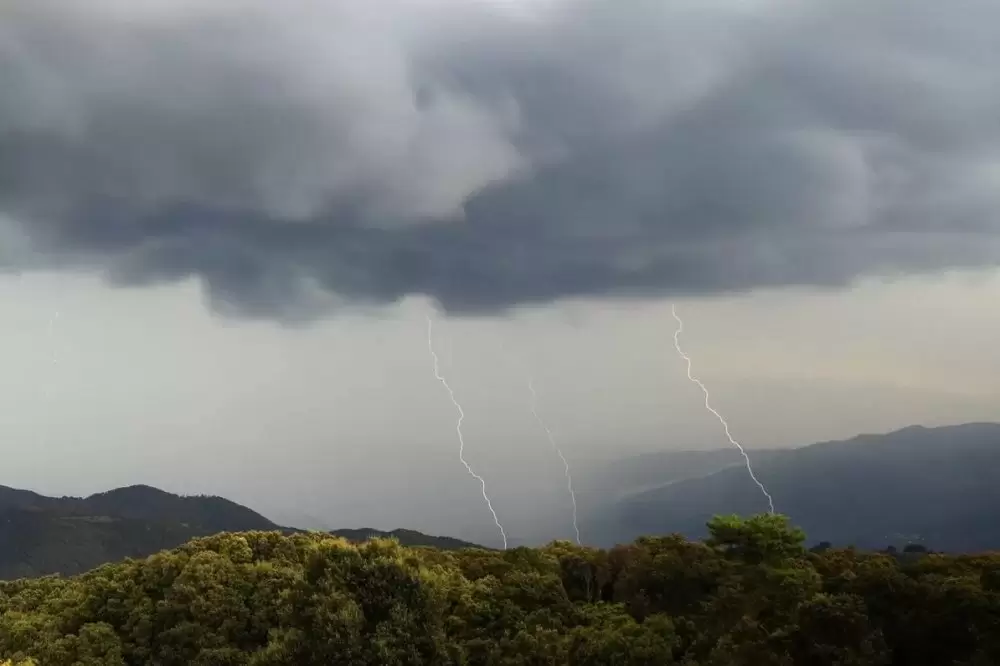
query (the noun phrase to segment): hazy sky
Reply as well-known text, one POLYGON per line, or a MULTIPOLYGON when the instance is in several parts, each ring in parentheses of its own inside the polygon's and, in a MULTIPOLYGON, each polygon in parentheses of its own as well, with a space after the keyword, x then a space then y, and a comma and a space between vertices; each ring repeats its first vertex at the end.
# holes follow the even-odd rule
POLYGON ((530 415, 527 372, 535 376, 542 411, 573 462, 661 449, 723 446, 725 441, 672 348, 671 301, 685 319, 684 345, 737 436, 751 447, 786 446, 909 425, 997 419, 1000 374, 1000 6, 991 0, 834 0, 804 4, 787 0, 325 0, 130 0, 12 0, 0 10, 0 320, 2 484, 78 495, 141 481, 175 491, 219 493, 266 511, 308 513, 338 526, 407 527, 489 539, 477 487, 458 463, 453 407, 431 371, 425 317, 436 317, 436 348, 466 413, 467 457, 486 479, 509 532, 516 534, 561 487, 561 469, 530 415))

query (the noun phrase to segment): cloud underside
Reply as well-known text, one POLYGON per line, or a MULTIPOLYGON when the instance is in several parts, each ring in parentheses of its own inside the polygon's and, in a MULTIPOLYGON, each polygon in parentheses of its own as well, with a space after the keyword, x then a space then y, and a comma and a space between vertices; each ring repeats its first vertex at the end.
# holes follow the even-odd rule
POLYGON ((482 312, 576 296, 706 294, 784 285, 838 286, 870 274, 898 274, 997 264, 1000 249, 1000 6, 985 0, 958 0, 947 7, 927 0, 792 2, 779 1, 523 0, 512 7, 447 0, 305 3, 99 0, 81 11, 54 0, 14 0, 0 28, 0 263, 18 267, 102 271, 115 283, 142 284, 196 277, 204 282, 215 308, 230 314, 305 319, 349 302, 388 303, 412 294, 428 294, 452 312, 482 312))

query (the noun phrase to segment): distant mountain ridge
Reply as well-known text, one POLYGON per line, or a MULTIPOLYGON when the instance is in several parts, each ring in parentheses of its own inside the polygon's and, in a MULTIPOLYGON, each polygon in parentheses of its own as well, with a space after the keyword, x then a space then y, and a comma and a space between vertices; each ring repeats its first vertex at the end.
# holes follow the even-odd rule
MULTIPOLYGON (((193 538, 225 532, 264 531, 296 532, 301 530, 281 526, 246 507, 218 496, 180 496, 145 485, 134 485, 84 497, 47 497, 35 492, 0 486, 0 580, 57 573, 67 575, 85 572, 103 564, 131 557, 138 558, 182 545, 193 538)), ((447 537, 430 536, 408 530, 385 532, 369 529, 332 531, 354 542, 373 537, 395 536, 403 545, 436 547, 444 549, 479 547, 469 543, 447 537)))
POLYGON ((135 485, 84 497, 47 497, 34 492, 0 486, 0 578, 11 578, 59 573, 70 574, 83 572, 105 563, 131 557, 143 557, 163 549, 174 548, 193 538, 226 531, 279 530, 284 529, 250 509, 220 497, 210 496, 181 497, 149 486, 135 485))
MULTIPOLYGON (((883 435, 865 435, 786 450, 749 451, 757 475, 774 497, 775 507, 815 540, 874 549, 916 541, 936 550, 957 551, 1000 550, 1000 442, 1000 423, 974 423, 940 428, 909 427, 883 435)), ((0 486, 0 578, 80 573, 105 563, 176 547, 196 537, 231 531, 303 531, 285 527, 244 506, 217 496, 183 497, 140 484, 85 497, 47 497, 39 493, 0 486)), ((704 537, 706 520, 721 513, 754 514, 768 509, 763 496, 749 478, 739 452, 732 448, 712 451, 662 452, 603 466, 599 477, 588 479, 579 491, 584 541, 597 546, 631 542, 638 535, 678 532, 692 538, 704 537)), ((404 545, 453 549, 481 547, 458 539, 399 529, 388 532, 363 528, 325 530, 354 542, 376 537, 394 537, 404 545)))
MULTIPOLYGON (((789 450, 749 451, 755 473, 774 498, 775 507, 817 540, 872 549, 916 540, 936 549, 956 551, 1000 550, 1000 523, 994 519, 1000 512, 1000 423, 974 423, 932 428, 913 426, 882 435, 860 435, 848 440, 824 442, 789 450)), ((703 536, 706 522, 712 515, 729 513, 750 514, 768 510, 760 489, 751 481, 744 466, 732 464, 732 456, 717 455, 717 470, 697 477, 670 479, 659 487, 619 493, 590 527, 602 543, 626 541, 639 534, 677 532, 693 537, 703 536)))
POLYGON ((145 485, 134 485, 91 495, 84 498, 66 496, 57 498, 44 496, 34 492, 0 486, 0 511, 19 510, 39 512, 55 512, 63 516, 95 516, 106 515, 121 519, 145 521, 165 521, 184 523, 196 529, 213 531, 230 530, 262 530, 279 528, 276 524, 252 510, 218 496, 180 496, 145 485))
POLYGON ((467 548, 473 548, 486 549, 483 546, 447 536, 432 536, 416 531, 399 528, 391 531, 383 531, 366 528, 359 528, 355 529, 346 529, 328 530, 331 534, 342 537, 352 542, 361 542, 374 538, 395 538, 401 545, 410 547, 419 546, 429 546, 444 550, 455 550, 467 548))

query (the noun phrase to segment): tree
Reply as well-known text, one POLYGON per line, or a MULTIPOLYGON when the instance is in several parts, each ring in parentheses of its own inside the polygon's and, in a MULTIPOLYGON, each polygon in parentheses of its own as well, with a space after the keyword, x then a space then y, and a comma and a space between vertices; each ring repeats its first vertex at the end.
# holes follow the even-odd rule
POLYGON ((1000 555, 952 556, 932 553, 910 558, 838 548, 804 549, 804 535, 780 516, 713 518, 704 544, 675 535, 648 537, 606 551, 559 541, 538 549, 444 551, 408 548, 386 538, 357 545, 328 535, 249 532, 204 538, 149 558, 109 565, 80 576, 0 582, 0 653, 2 666, 86 666, 109 664, 304 666, 335 664, 346 666, 577 666, 661 664, 692 666, 939 666, 983 666, 1000 663, 1000 555))
POLYGON ((763 514, 744 519, 734 515, 714 517, 707 525, 711 536, 706 541, 707 545, 717 549, 728 557, 737 559, 747 564, 776 563, 806 554, 804 549, 805 533, 800 529, 791 527, 786 516, 763 514))

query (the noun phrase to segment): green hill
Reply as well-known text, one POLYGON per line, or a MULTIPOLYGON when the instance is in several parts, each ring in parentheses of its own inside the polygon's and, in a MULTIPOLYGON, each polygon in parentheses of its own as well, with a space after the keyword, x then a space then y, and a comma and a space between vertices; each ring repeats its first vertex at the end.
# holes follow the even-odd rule
POLYGON ((83 575, 0 582, 0 660, 33 659, 46 666, 157 664, 163 666, 211 665, 532 666, 983 666, 1000 663, 1000 555, 958 556, 912 554, 908 557, 834 549, 812 552, 804 548, 804 534, 780 516, 724 517, 712 520, 707 541, 694 543, 679 536, 650 537, 606 551, 564 543, 505 551, 409 549, 392 540, 372 540, 359 545, 322 533, 247 532, 209 536, 145 559, 107 565, 83 575))
POLYGON ((450 537, 442 536, 431 536, 413 530, 399 529, 388 531, 381 531, 368 528, 360 528, 358 529, 340 529, 328 531, 329 533, 355 543, 363 542, 371 539, 380 538, 394 539, 404 546, 417 547, 431 547, 443 550, 453 550, 467 548, 482 548, 482 546, 450 537))

